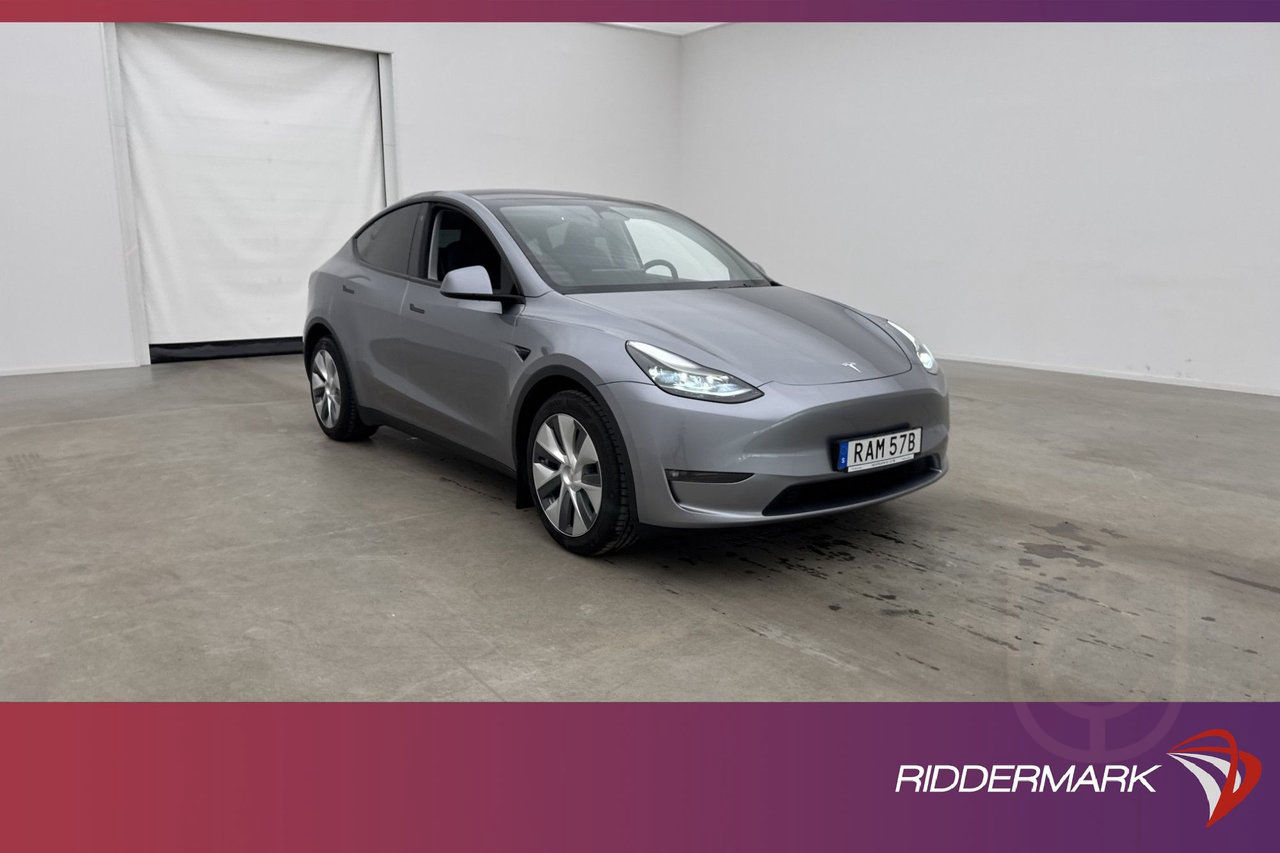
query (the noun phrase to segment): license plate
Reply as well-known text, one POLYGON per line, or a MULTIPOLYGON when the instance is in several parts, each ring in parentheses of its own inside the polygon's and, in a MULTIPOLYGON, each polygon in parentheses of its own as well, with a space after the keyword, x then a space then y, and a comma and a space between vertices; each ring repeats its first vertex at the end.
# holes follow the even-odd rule
POLYGON ((920 453, 922 429, 917 428, 909 430, 855 439, 839 441, 838 452, 837 469, 848 472, 861 471, 890 465, 910 460, 920 453))

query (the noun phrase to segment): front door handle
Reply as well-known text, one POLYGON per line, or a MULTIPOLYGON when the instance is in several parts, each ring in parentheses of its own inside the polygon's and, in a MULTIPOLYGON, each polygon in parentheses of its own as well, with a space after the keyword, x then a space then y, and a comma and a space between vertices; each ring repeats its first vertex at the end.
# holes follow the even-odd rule
POLYGON ((341 287, 342 291, 349 294, 355 294, 355 289, 343 284, 341 287))
POLYGON ((416 304, 410 303, 409 306, 409 310, 415 313, 421 314, 425 314, 425 309, 418 306, 416 304))

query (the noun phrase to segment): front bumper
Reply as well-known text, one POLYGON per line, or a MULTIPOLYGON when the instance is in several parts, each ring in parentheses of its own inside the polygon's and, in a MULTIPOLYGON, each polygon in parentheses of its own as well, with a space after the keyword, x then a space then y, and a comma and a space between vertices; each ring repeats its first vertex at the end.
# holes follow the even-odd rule
POLYGON ((877 503, 918 489, 941 478, 947 470, 946 448, 949 429, 949 408, 944 378, 916 367, 902 374, 877 379, 813 386, 765 384, 763 397, 737 405, 678 398, 645 381, 608 383, 598 388, 617 418, 631 462, 641 523, 662 527, 729 526, 817 516, 877 503), (922 451, 912 462, 855 474, 835 471, 835 450, 838 440, 916 427, 922 428, 922 451), (751 474, 736 484, 668 481, 668 469, 751 474))

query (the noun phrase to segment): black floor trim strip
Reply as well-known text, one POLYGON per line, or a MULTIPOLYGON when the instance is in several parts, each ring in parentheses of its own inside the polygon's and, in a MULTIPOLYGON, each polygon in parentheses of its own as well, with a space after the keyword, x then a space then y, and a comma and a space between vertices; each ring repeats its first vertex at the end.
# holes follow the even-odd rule
POLYGON ((303 350, 302 337, 286 337, 242 340, 161 344, 149 345, 151 363, 241 357, 293 354, 301 354, 303 350))

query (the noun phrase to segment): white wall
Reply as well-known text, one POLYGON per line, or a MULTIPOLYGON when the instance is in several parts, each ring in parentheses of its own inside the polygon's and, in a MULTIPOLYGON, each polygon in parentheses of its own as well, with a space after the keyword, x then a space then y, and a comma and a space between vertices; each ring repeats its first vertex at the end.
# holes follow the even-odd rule
POLYGON ((682 206, 762 263, 776 278, 893 318, 919 334, 941 355, 1280 391, 1280 27, 1267 25, 769 25, 732 24, 683 39, 682 206))
MULTIPOLYGON (((1270 25, 728 25, 683 38, 588 24, 301 24, 221 24, 226 29, 392 53, 400 191, 509 185, 573 188, 667 202, 689 211, 763 263, 777 278, 892 317, 919 332, 940 354, 1280 391, 1280 165, 1280 27, 1270 25)), ((0 372, 132 363, 133 355, 98 25, 0 25, 0 372)))
POLYGON ((121 366, 135 364, 109 129, 100 26, 95 24, 0 24, 0 374, 97 366, 121 366))
MULTIPOLYGON (((671 201, 676 187, 678 139, 679 43, 673 36, 587 24, 304 24, 221 24, 218 28, 391 53, 401 194, 427 190, 497 186, 569 188, 671 201)), ((106 80, 99 24, 62 24, 31 26, 0 25, 0 226, 0 373, 135 363, 106 105, 106 80)))

